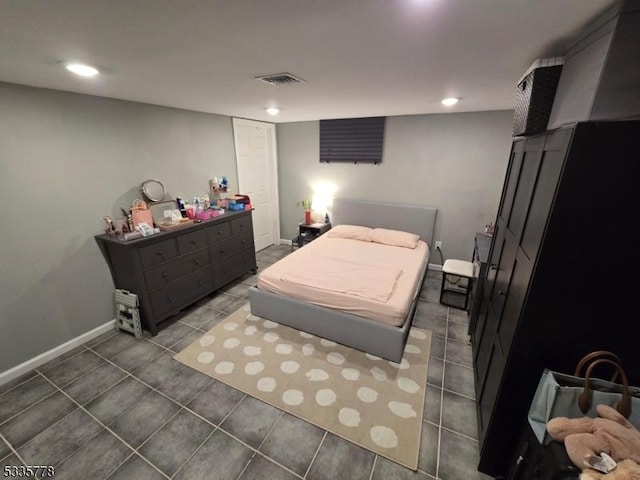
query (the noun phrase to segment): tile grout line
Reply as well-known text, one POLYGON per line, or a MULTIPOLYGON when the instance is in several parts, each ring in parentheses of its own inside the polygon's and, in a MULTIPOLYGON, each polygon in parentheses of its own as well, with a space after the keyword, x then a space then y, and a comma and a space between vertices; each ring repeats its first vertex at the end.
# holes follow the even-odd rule
POLYGON ((452 428, 442 427, 442 429, 459 436, 463 437, 472 441, 476 443, 479 443, 479 440, 472 437, 468 435, 451 429, 452 428))
POLYGON ((310 463, 307 468, 303 477, 303 479, 307 479, 306 478, 309 473, 324 442, 329 431, 325 430, 325 432, 312 458, 310 463))
MULTIPOLYGON (((100 425, 106 430, 113 435, 132 451, 133 454, 137 454, 136 449, 122 438, 114 431, 102 422, 91 413, 62 390, 45 377, 45 379, 76 405, 85 413, 95 420, 100 425)), ((65 461, 82 448, 82 446, 57 463, 56 467, 60 465, 65 461)), ((116 470, 125 463, 123 461, 109 473, 106 478, 112 474, 116 470)), ((167 476, 143 457, 142 458, 165 477, 167 476)), ((102 432, 100 432, 90 438, 93 439, 102 432)), ((131 456, 130 454, 127 459, 131 456)))
POLYGON ((375 469, 379 455, 378 457, 378 454, 375 454, 374 460, 369 477, 369 480, 372 480, 375 469))
POLYGON ((451 307, 447 307, 447 312, 445 330, 445 343, 443 357, 442 386, 440 394, 441 397, 440 402, 440 412, 438 430, 438 440, 435 477, 439 479, 440 460, 441 452, 442 430, 442 424, 444 404, 444 394, 445 374, 447 353, 448 333, 449 328, 448 323, 448 319, 450 308, 451 307))
POLYGON ((4 441, 7 446, 9 447, 10 451, 10 453, 4 458, 8 458, 11 454, 13 454, 19 459, 22 464, 22 465, 26 465, 25 461, 22 457, 9 441, 0 432, 0 440, 4 441))
POLYGON ((218 427, 214 426, 213 430, 206 437, 198 446, 191 455, 190 454, 187 458, 178 468, 172 475, 170 478, 173 479, 191 459, 202 447, 211 437, 218 429, 218 427))

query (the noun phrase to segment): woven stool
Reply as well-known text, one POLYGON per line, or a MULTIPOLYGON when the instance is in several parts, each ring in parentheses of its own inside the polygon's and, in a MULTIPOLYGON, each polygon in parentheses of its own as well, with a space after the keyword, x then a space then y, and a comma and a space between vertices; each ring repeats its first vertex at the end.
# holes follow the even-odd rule
POLYGON ((474 267, 473 263, 465 261, 452 259, 447 259, 442 268, 442 283, 440 297, 440 303, 449 306, 456 308, 462 308, 457 304, 451 303, 444 298, 448 296, 460 297, 464 298, 464 303, 463 310, 468 310, 470 296, 472 289, 474 277, 474 267), (463 278, 467 281, 465 285, 458 285, 463 278), (458 277, 457 282, 449 277, 458 277))

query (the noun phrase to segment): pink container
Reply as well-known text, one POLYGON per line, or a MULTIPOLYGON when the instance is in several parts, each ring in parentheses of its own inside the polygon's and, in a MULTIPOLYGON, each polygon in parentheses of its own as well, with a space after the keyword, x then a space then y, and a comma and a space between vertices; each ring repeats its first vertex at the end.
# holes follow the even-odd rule
POLYGON ((195 217, 196 219, 203 220, 207 220, 216 216, 214 212, 216 212, 213 210, 203 210, 205 211, 196 212, 195 217))

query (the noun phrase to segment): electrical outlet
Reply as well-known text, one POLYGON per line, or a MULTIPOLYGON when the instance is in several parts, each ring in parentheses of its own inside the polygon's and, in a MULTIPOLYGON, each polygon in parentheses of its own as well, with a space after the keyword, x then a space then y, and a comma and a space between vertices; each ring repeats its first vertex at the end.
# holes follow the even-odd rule
POLYGON ((441 250, 442 245, 442 241, 436 241, 435 243, 435 247, 437 250, 441 250))

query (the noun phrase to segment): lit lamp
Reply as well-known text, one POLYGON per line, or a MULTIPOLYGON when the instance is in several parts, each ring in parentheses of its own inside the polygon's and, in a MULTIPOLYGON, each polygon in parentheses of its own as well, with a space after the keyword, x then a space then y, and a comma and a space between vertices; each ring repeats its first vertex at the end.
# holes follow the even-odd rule
POLYGON ((316 183, 312 185, 313 194, 312 199, 312 208, 320 217, 326 219, 329 207, 333 204, 333 196, 336 190, 335 186, 333 184, 325 183, 316 183))

